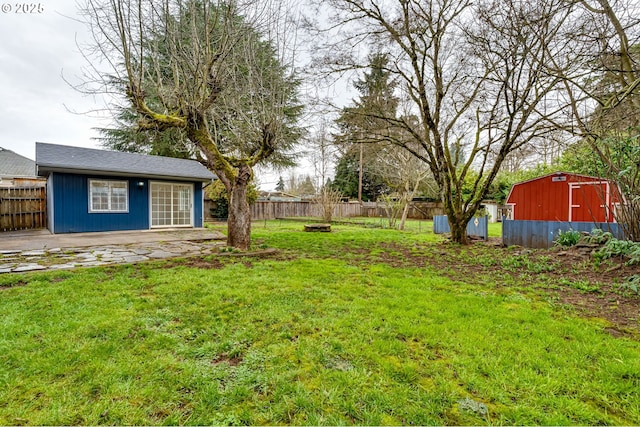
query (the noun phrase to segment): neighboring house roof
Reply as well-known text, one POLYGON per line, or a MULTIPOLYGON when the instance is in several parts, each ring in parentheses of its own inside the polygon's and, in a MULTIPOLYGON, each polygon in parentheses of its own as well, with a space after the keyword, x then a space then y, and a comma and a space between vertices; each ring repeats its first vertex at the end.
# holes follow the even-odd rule
POLYGON ((198 161, 191 160, 123 152, 110 151, 37 142, 36 147, 36 161, 38 173, 46 176, 51 172, 59 172, 126 176, 169 179, 209 181, 217 177, 198 161))
POLYGON ((280 191, 260 191, 259 193, 258 200, 263 201, 301 201, 301 197, 280 191))
POLYGON ((14 152, 0 147, 0 177, 17 178, 23 177, 28 178, 36 177, 36 163, 32 160, 17 154, 14 152))

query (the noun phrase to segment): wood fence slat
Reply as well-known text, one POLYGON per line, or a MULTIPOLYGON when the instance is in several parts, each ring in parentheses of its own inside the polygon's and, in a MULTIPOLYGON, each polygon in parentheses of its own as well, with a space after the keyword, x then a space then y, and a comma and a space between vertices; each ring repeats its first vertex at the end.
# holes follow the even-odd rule
POLYGON ((35 187, 22 187, 0 188, 0 231, 9 231, 29 229, 36 229, 46 227, 46 190, 44 186, 39 186, 35 187))
MULTIPOLYGON (((251 206, 252 220, 260 220, 281 218, 302 217, 322 217, 322 208, 318 203, 306 201, 258 201, 251 206)), ((349 203, 345 202, 337 205, 334 209, 334 216, 337 220, 338 218, 361 217, 371 217, 378 218, 387 216, 385 209, 383 204, 375 203, 364 203, 362 206, 357 203, 349 203)), ((432 219, 435 215, 443 214, 443 208, 441 203, 433 202, 414 202, 410 208, 408 217, 414 219, 432 219)))

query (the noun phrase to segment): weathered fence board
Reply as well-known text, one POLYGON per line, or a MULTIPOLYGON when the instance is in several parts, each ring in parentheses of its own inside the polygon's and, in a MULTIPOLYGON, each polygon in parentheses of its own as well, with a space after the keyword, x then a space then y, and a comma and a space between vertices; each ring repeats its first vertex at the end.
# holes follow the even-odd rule
MULTIPOLYGON (((433 218, 437 215, 442 215, 444 211, 442 203, 436 202, 414 202, 410 205, 407 217, 411 219, 427 219, 429 220, 433 218)), ((380 202, 364 202, 359 215, 353 215, 355 216, 383 218, 387 218, 387 213, 384 204, 380 202)))
POLYGON ((562 232, 566 232, 572 230, 583 232, 589 232, 597 228, 611 233, 618 238, 624 238, 624 231, 622 226, 617 223, 570 222, 548 221, 508 220, 502 220, 502 228, 503 244, 509 246, 516 245, 529 248, 548 248, 553 246, 555 238, 562 232))
POLYGON ((310 202, 281 202, 283 201, 273 202, 268 201, 266 202, 258 201, 252 205, 251 209, 252 213, 252 219, 256 220, 282 218, 293 217, 320 217, 320 208, 317 204, 310 202))
MULTIPOLYGON (((480 237, 485 240, 488 240, 488 216, 484 216, 482 217, 473 217, 467 224, 467 235, 471 236, 480 237)), ((442 234, 451 232, 450 231, 447 215, 438 215, 434 217, 434 234, 442 234)))
MULTIPOLYGON (((322 209, 320 205, 311 201, 258 201, 251 206, 252 220, 260 220, 282 218, 309 217, 322 217, 322 209)), ((370 202, 366 202, 362 204, 351 202, 344 202, 337 205, 334 210, 333 217, 337 218, 365 217, 386 218, 387 214, 382 203, 370 202)), ((411 204, 408 214, 408 218, 413 219, 431 219, 436 215, 442 214, 443 210, 441 203, 433 202, 415 202, 411 204)), ((214 207, 212 200, 205 200, 205 213, 208 219, 213 219, 210 214, 210 209, 214 207)))
POLYGON ((38 187, 0 188, 0 231, 7 231, 29 229, 36 229, 46 227, 46 191, 44 187, 40 186, 38 187))

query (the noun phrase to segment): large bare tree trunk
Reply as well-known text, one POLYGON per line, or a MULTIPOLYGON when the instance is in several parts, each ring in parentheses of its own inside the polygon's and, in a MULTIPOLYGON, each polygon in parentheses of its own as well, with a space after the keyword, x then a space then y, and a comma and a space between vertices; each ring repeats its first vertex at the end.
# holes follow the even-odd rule
POLYGON ((469 219, 465 213, 461 212, 459 208, 455 209, 452 195, 449 194, 444 196, 445 202, 445 212, 447 216, 451 234, 451 240, 456 243, 466 245, 468 242, 466 227, 469 219))
POLYGON ((466 224, 462 225, 459 221, 450 221, 451 237, 452 241, 464 245, 468 243, 466 228, 466 224))
POLYGON ((238 173, 234 181, 233 186, 229 192, 228 234, 227 241, 227 245, 242 250, 249 250, 251 241, 251 215, 250 206, 247 200, 247 189, 252 175, 250 166, 243 165, 239 169, 238 173))

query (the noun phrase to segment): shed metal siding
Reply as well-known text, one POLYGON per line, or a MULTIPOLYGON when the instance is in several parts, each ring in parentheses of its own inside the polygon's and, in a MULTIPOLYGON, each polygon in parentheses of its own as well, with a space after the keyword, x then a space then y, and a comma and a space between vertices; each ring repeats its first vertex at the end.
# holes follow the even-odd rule
POLYGON ((511 191, 506 203, 512 206, 512 219, 516 220, 613 222, 614 218, 610 214, 620 198, 615 185, 610 185, 610 194, 606 194, 607 181, 599 178, 565 173, 561 174, 552 174, 514 185, 511 191))
POLYGON ((149 211, 148 180, 141 179, 69 174, 57 173, 51 173, 53 189, 53 216, 54 220, 52 232, 57 233, 84 232, 149 229, 149 211), (128 205, 129 211, 125 213, 89 213, 89 179, 121 180, 128 181, 128 205), (136 184, 141 181, 145 183, 142 188, 136 184))
POLYGON ((623 227, 616 223, 571 222, 539 221, 509 220, 502 221, 502 237, 504 245, 509 246, 516 245, 529 248, 548 248, 554 246, 554 241, 562 231, 562 233, 572 230, 584 232, 590 232, 594 229, 600 229, 604 231, 610 232, 616 237, 621 239, 625 238, 623 227))

